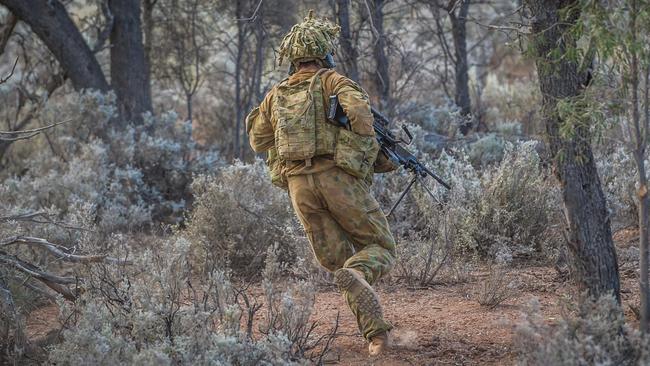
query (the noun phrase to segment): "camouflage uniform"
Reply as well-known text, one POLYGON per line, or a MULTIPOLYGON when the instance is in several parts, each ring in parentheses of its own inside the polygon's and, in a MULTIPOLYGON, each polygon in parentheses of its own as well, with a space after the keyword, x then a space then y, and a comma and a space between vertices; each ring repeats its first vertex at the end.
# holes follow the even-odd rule
MULTIPOLYGON (((315 255, 321 265, 332 272, 342 268, 352 268, 362 273, 368 284, 373 284, 392 269, 395 259, 395 243, 385 216, 369 190, 367 179, 358 178, 341 169, 330 154, 318 155, 306 160, 290 161, 277 160, 277 122, 273 112, 277 89, 277 85, 266 96, 260 105, 248 117, 246 122, 251 146, 257 152, 268 151, 272 177, 275 183, 288 189, 293 207, 306 232, 315 255)), ((317 71, 300 70, 282 82, 292 86, 314 77, 320 78, 321 92, 317 94, 324 99, 323 104, 327 109, 328 95, 338 95, 339 101, 350 121, 352 132, 361 139, 371 137, 368 141, 377 144, 374 137, 373 120, 367 95, 356 83, 332 70, 317 71)), ((391 325, 384 320, 375 295, 363 297, 344 288, 343 295, 356 317, 361 333, 368 340, 391 329, 391 325)), ((370 164, 376 159, 377 149, 370 149, 375 152, 370 164)), ((325 114, 324 110, 316 111, 325 114)))

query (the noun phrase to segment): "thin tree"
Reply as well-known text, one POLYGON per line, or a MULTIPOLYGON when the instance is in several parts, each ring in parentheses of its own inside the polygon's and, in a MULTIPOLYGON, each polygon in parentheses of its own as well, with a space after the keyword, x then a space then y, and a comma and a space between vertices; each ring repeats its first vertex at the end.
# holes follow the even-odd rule
POLYGON ((150 83, 142 36, 141 19, 141 10, 139 1, 129 0, 109 0, 108 4, 113 17, 113 24, 110 36, 111 46, 110 50, 111 68, 111 85, 115 92, 119 102, 120 113, 123 121, 141 121, 141 114, 152 110, 150 83))
POLYGON ((588 32, 592 46, 600 57, 606 72, 615 74, 619 80, 617 93, 612 94, 620 96, 620 104, 626 107, 609 112, 624 116, 622 126, 625 130, 626 142, 631 151, 637 169, 638 227, 639 225, 640 276, 639 280, 641 305, 640 310, 641 319, 640 328, 646 334, 650 329, 650 291, 648 275, 648 247, 650 199, 648 192, 647 168, 645 162, 650 134, 650 4, 647 0, 621 0, 606 4, 595 0, 588 8, 589 13, 588 32))
POLYGON ((454 100, 456 104, 460 109, 460 113, 464 118, 459 130, 463 135, 467 135, 470 131, 472 127, 471 112, 471 105, 469 85, 469 73, 467 43, 467 33, 466 26, 471 0, 462 0, 460 1, 451 1, 444 7, 447 13, 451 24, 451 30, 454 48, 454 63, 455 89, 454 100))
POLYGON ((142 41, 139 1, 125 0, 108 0, 108 8, 111 14, 111 19, 108 23, 111 43, 110 51, 111 59, 111 86, 107 81, 93 50, 86 42, 80 30, 73 21, 62 3, 57 0, 42 1, 36 0, 0 0, 0 4, 4 5, 18 18, 30 26, 32 31, 39 37, 52 53, 67 74, 75 90, 92 89, 103 91, 115 89, 123 119, 128 120, 139 119, 140 114, 151 109, 150 87, 142 41))
POLYGON ((535 59, 542 98, 542 117, 546 127, 549 151, 553 161, 553 169, 561 187, 567 231, 568 248, 572 255, 576 274, 580 284, 593 296, 612 295, 620 302, 620 285, 617 258, 614 246, 606 203, 592 152, 589 114, 576 113, 582 117, 583 121, 569 121, 559 110, 564 104, 579 108, 578 102, 590 77, 571 54, 576 48, 576 40, 572 33, 581 15, 580 1, 526 0, 524 3, 532 18, 530 41, 535 59), (571 130, 566 132, 568 124, 571 130))
POLYGON ((351 32, 350 17, 350 0, 336 0, 336 14, 341 30, 339 40, 340 38, 340 54, 338 58, 346 75, 351 79, 359 82, 358 57, 358 52, 354 46, 351 32))
POLYGON ((366 5, 369 16, 369 22, 372 34, 373 50, 373 56, 376 67, 373 77, 376 92, 379 99, 379 107, 386 110, 392 106, 391 99, 391 92, 389 68, 389 60, 387 52, 388 43, 384 28, 384 6, 390 1, 386 0, 364 0, 366 5))
POLYGON ((193 118, 193 98, 201 86, 209 57, 209 53, 214 41, 212 24, 216 21, 211 15, 216 12, 211 3, 203 0, 194 0, 184 1, 172 0, 168 1, 162 0, 158 7, 160 11, 162 20, 161 29, 162 36, 158 45, 158 50, 160 67, 164 77, 171 80, 180 87, 186 102, 186 119, 191 122, 193 118))

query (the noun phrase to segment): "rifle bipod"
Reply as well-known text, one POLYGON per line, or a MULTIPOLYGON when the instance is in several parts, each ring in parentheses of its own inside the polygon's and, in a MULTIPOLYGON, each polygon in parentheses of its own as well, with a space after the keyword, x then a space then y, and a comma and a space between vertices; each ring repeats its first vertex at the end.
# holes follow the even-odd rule
POLYGON ((439 203, 440 202, 425 184, 421 180, 419 174, 415 173, 412 179, 406 188, 400 195, 397 201, 394 203, 386 217, 390 217, 393 213, 396 208, 401 202, 405 196, 416 182, 419 182, 424 189, 431 197, 435 201, 439 203))

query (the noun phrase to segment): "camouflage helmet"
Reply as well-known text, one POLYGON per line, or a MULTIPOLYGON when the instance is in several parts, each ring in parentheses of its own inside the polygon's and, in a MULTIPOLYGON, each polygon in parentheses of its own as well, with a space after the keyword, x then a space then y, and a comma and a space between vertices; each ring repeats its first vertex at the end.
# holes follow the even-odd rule
POLYGON ((281 43, 279 53, 279 65, 281 65, 285 57, 292 62, 303 59, 324 59, 327 55, 333 51, 335 42, 340 31, 340 27, 324 19, 315 19, 313 10, 310 10, 309 14, 302 22, 293 26, 289 33, 284 37, 281 43))

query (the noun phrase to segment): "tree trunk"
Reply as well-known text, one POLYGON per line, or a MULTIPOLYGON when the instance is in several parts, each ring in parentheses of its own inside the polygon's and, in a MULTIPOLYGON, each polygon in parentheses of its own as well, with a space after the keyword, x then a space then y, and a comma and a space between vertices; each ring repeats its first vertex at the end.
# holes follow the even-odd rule
POLYGON ((640 324, 640 330, 646 334, 650 331, 650 289, 648 281, 648 264, 649 260, 648 253, 648 246, 650 203, 650 198, 648 195, 648 189, 646 171, 644 158, 646 154, 640 155, 638 150, 635 154, 635 161, 637 166, 639 190, 638 189, 639 201, 638 217, 639 221, 639 252, 640 258, 639 262, 640 270, 640 279, 639 283, 640 289, 640 311, 641 317, 640 324))
MULTIPOLYGON (((638 189, 639 250, 640 258, 639 262, 640 270, 639 284, 640 288, 640 330, 647 334, 650 329, 650 290, 648 280, 648 239, 649 209, 650 199, 648 191, 645 161, 648 133, 648 121, 642 124, 640 108, 641 102, 639 91, 640 81, 639 52, 634 48, 630 48, 631 57, 630 74, 623 79, 629 79, 629 86, 631 90, 631 101, 630 116, 634 138, 634 157, 637 169, 638 189)), ((630 44, 635 44, 638 39, 638 26, 637 22, 638 4, 635 0, 631 1, 629 32, 631 36, 630 44)))
POLYGON ((644 158, 647 146, 647 136, 650 129, 650 65, 646 65, 645 71, 644 92, 644 111, 645 116, 644 123, 645 128, 644 151, 642 155, 637 157, 637 161, 639 181, 639 200, 640 252, 640 275, 641 279, 640 283, 641 291, 641 312, 642 316, 641 323, 641 328, 644 333, 650 332, 650 290, 648 269, 649 261, 648 240, 650 220, 650 198, 647 187, 647 176, 644 158))
POLYGON ((150 86, 147 67, 142 39, 140 15, 140 2, 133 0, 109 0, 109 6, 114 18, 114 26, 110 36, 111 44, 111 83, 117 96, 121 117, 126 121, 140 121, 142 113, 152 110, 150 86))
POLYGON ((463 135, 467 135, 471 129, 472 125, 471 114, 471 106, 469 85, 467 44, 466 35, 466 21, 470 4, 470 0, 461 0, 457 16, 454 9, 449 9, 449 17, 451 22, 455 56, 455 103, 460 108, 461 114, 464 118, 464 123, 460 126, 460 130, 463 135))
POLYGON ((33 32, 39 37, 52 53, 71 80, 73 86, 76 90, 87 89, 94 89, 105 91, 110 89, 97 60, 76 26, 70 18, 64 6, 57 0, 42 1, 38 0, 0 0, 0 4, 4 5, 16 16, 30 26, 33 32))
POLYGON ((0 54, 3 54, 6 46, 13 31, 18 21, 18 19, 13 13, 9 13, 7 23, 3 25, 0 29, 0 54))
POLYGON ((147 76, 151 81, 152 69, 152 62, 151 57, 153 42, 153 11, 156 4, 158 0, 143 0, 143 16, 144 48, 147 71, 147 76))
POLYGON ((340 41, 340 47, 342 55, 340 55, 339 59, 343 66, 344 71, 349 78, 358 82, 359 78, 358 63, 357 64, 358 53, 354 47, 352 42, 350 26, 350 14, 349 10, 350 4, 350 0, 336 0, 337 6, 337 17, 341 30, 339 39, 340 41))
POLYGON ((567 1, 553 0, 526 0, 533 19, 531 40, 534 50, 541 92, 543 96, 542 111, 549 142, 549 150, 553 159, 554 172, 561 186, 568 233, 568 247, 573 257, 578 281, 592 296, 613 295, 620 303, 620 286, 617 259, 612 237, 606 203, 597 171, 590 143, 589 127, 584 124, 575 127, 575 133, 570 137, 564 136, 560 131, 560 126, 565 122, 560 118, 557 108, 559 100, 578 96, 582 91, 585 75, 580 75, 578 63, 565 56, 568 48, 575 47, 575 40, 565 33, 580 18, 580 6, 577 0, 567 1), (561 18, 560 13, 569 14, 561 18), (573 9, 567 13, 569 5, 573 9))
POLYGON ((373 53, 376 64, 376 70, 374 74, 374 82, 379 99, 380 108, 387 109, 391 108, 390 97, 390 86, 389 61, 386 52, 387 43, 383 27, 383 7, 386 0, 373 0, 368 2, 371 8, 369 13, 374 45, 373 53))
MULTIPOLYGON (((233 136, 233 158, 240 158, 240 131, 242 128, 243 111, 242 100, 242 90, 241 73, 245 42, 244 27, 246 26, 244 22, 237 22, 237 50, 235 68, 235 118, 236 118, 233 136)), ((236 3, 236 15, 239 20, 243 15, 243 11, 241 1, 237 0, 236 3)))
POLYGON ((193 121, 193 94, 187 92, 186 97, 187 119, 187 122, 188 120, 191 125, 193 121))

